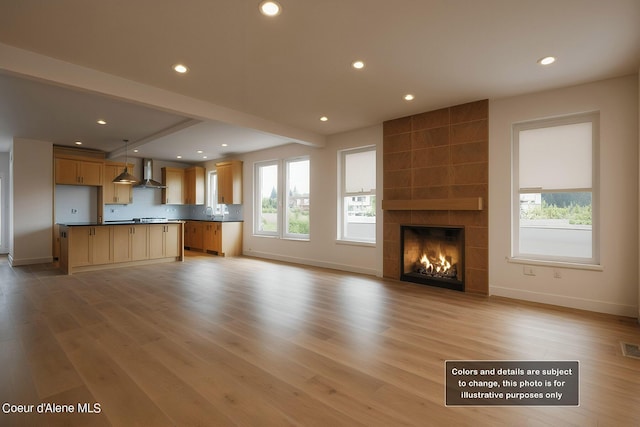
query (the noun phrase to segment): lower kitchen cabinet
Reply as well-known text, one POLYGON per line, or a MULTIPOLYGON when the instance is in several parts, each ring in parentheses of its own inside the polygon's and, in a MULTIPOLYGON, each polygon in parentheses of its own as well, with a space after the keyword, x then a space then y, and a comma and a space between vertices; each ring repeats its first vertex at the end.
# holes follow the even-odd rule
POLYGON ((148 225, 123 225, 119 226, 112 226, 113 230, 114 250, 114 263, 123 262, 144 260, 149 258, 148 250, 149 246, 148 239, 148 225))
POLYGON ((87 226, 81 227, 69 227, 67 232, 65 229, 66 238, 73 244, 68 245, 68 260, 71 267, 99 264, 106 264, 113 261, 112 240, 111 227, 87 226))
POLYGON ((153 224, 148 226, 149 228, 149 255, 150 259, 154 259, 172 257, 182 257, 183 233, 183 224, 153 224))
POLYGON ((204 250, 204 235, 205 223, 200 221, 187 221, 185 224, 185 247, 194 250, 204 250))
POLYGON ((80 226, 59 225, 60 243, 60 255, 59 259, 60 267, 64 272, 70 274, 77 271, 116 267, 135 264, 183 260, 183 223, 173 223, 169 224, 135 224, 80 226))
POLYGON ((185 246, 190 249, 202 250, 205 252, 210 252, 220 256, 237 256, 242 255, 242 222, 223 222, 201 221, 189 221, 188 231, 185 231, 185 246))

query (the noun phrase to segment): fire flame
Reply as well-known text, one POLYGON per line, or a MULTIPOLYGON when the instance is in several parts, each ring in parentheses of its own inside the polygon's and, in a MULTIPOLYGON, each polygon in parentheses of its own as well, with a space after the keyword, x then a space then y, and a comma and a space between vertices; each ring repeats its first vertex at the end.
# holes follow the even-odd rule
POLYGON ((439 262, 431 263, 426 254, 423 254, 419 262, 425 266, 425 270, 430 273, 439 273, 443 274, 447 272, 451 268, 451 264, 448 262, 443 254, 439 254, 439 262))

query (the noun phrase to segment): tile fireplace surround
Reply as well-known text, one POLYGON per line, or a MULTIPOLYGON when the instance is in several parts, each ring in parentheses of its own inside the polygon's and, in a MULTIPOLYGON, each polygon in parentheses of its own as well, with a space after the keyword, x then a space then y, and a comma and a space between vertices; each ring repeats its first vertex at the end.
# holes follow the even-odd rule
POLYGON ((382 207, 384 212, 383 276, 400 280, 400 225, 413 225, 465 226, 465 292, 488 294, 488 99, 383 122, 383 163, 384 183, 382 207))

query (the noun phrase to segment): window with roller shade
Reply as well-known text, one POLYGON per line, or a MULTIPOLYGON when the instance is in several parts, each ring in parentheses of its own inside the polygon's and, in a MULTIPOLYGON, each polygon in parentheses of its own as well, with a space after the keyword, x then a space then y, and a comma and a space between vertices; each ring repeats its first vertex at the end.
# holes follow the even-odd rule
POLYGON ((513 124, 513 225, 512 254, 514 258, 588 264, 599 264, 598 213, 598 155, 599 113, 589 113, 513 124))
POLYGON ((339 240, 355 242, 370 243, 376 243, 376 151, 374 146, 355 149, 339 151, 340 176, 339 215, 338 222, 339 226, 338 235, 339 240))

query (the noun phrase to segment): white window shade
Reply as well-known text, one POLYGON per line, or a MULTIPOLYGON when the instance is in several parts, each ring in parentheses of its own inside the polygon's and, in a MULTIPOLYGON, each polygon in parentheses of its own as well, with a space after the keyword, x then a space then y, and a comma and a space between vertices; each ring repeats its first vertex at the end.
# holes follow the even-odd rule
POLYGON ((532 189, 539 188, 547 190, 570 189, 587 189, 592 187, 592 157, 593 153, 592 140, 592 123, 589 122, 526 130, 520 130, 519 135, 519 188, 524 189, 532 189))
POLYGON ((369 150, 367 151, 349 153, 344 156, 345 165, 344 188, 346 193, 368 193, 374 191, 376 187, 376 155, 375 151, 369 150))

